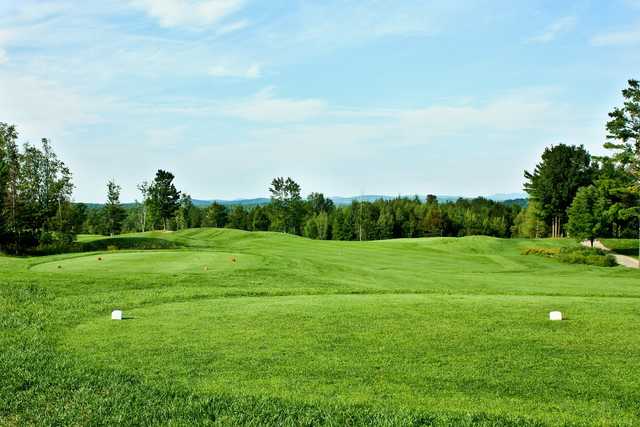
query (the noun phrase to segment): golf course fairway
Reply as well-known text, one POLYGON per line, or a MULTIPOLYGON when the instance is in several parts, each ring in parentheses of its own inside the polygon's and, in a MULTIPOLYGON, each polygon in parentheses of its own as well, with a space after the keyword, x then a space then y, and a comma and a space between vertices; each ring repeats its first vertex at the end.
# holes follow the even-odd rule
POLYGON ((507 240, 484 237, 434 238, 364 242, 317 241, 277 233, 200 229, 169 233, 154 232, 127 236, 170 240, 176 248, 164 250, 118 250, 24 258, 0 257, 0 373, 0 425, 102 424, 265 425, 635 425, 640 418, 640 270, 564 264, 547 257, 521 254, 525 248, 578 245, 572 240, 507 240), (549 322, 549 311, 561 310, 567 318, 560 322, 549 322), (124 321, 111 321, 113 309, 123 309, 124 321))

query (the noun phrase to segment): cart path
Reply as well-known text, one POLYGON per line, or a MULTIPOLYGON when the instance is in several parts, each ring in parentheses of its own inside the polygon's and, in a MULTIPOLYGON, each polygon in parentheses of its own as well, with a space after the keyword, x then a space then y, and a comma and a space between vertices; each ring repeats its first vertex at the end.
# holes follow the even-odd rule
MULTIPOLYGON (((636 268, 636 269, 640 267, 640 260, 637 260, 629 256, 614 253, 608 248, 598 240, 594 240, 594 247, 611 253, 615 258, 617 263, 626 267, 631 268, 636 268)), ((587 247, 591 247, 590 241, 583 241, 582 245, 587 247)))

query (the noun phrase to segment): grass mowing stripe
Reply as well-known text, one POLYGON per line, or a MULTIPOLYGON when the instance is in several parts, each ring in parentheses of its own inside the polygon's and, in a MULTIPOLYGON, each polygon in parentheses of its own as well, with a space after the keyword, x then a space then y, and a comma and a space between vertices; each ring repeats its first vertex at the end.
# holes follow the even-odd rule
POLYGON ((420 239, 378 242, 320 242, 273 233, 254 233, 207 229, 172 233, 147 233, 132 237, 163 239, 184 247, 176 251, 105 252, 120 259, 117 269, 69 254, 37 259, 0 258, 0 343, 0 370, 0 424, 37 424, 318 425, 604 425, 633 425, 639 414, 638 372, 639 276, 637 271, 566 265, 540 257, 520 256, 523 247, 576 245, 572 241, 505 240, 480 237, 455 239, 420 239), (218 253, 252 260, 245 265, 205 272, 200 263, 218 253), (545 318, 552 308, 567 312, 570 320, 553 325, 545 318), (108 313, 117 306, 134 319, 111 323, 108 313), (38 268, 53 267, 50 271, 27 270, 29 266, 46 261, 38 268))

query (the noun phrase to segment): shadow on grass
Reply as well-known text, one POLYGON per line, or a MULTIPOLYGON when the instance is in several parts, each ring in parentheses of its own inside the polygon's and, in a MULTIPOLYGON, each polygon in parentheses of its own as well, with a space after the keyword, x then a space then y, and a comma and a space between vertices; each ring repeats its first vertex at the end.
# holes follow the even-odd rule
POLYGON ((131 249, 136 250, 159 249, 173 249, 181 247, 183 246, 175 242, 159 238, 147 237, 117 237, 113 238, 107 238, 77 244, 82 252, 88 252, 110 250, 124 250, 131 249))
POLYGON ((624 255, 633 257, 637 257, 638 255, 638 248, 619 248, 617 249, 613 249, 612 252, 616 254, 624 255))

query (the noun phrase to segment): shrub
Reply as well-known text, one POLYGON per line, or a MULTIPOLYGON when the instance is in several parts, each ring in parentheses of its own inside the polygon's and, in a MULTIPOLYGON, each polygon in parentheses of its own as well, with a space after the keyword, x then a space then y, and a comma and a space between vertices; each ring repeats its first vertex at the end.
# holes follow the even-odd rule
POLYGON ((536 247, 533 247, 529 248, 525 248, 522 252, 523 255, 535 255, 548 256, 552 257, 558 255, 560 252, 560 248, 552 248, 536 247))
POLYGON ((558 258, 562 262, 574 264, 581 264, 598 266, 603 267, 613 267, 617 265, 615 258, 611 255, 600 249, 584 247, 573 247, 569 248, 563 248, 558 258))
POLYGON ((578 246, 576 247, 565 247, 560 250, 561 254, 578 254, 586 256, 592 255, 603 256, 608 253, 600 249, 587 247, 583 246, 578 246))
POLYGON ((527 248, 522 251, 522 255, 534 255, 545 256, 558 259, 559 261, 570 264, 581 264, 598 266, 603 267, 613 267, 617 265, 615 258, 606 252, 599 249, 584 247, 545 248, 536 247, 527 248))

